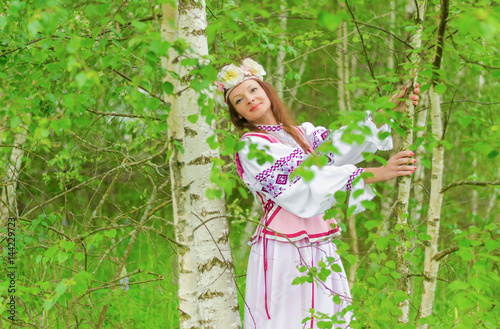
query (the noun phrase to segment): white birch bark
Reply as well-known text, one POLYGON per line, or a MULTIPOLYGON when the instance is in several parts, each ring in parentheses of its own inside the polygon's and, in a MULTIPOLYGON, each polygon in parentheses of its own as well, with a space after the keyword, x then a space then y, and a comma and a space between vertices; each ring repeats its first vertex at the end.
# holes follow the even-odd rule
MULTIPOLYGON (((173 102, 168 121, 169 125, 169 138, 171 142, 180 145, 184 151, 172 145, 174 151, 170 159, 171 180, 172 184, 176 239, 185 246, 179 252, 180 277, 179 282, 179 299, 181 314, 181 328, 241 328, 233 270, 233 266, 229 243, 229 234, 225 214, 225 205, 223 199, 208 200, 205 192, 210 185, 210 175, 213 159, 219 156, 218 151, 210 149, 206 143, 207 138, 213 134, 213 126, 208 124, 201 115, 198 103, 199 94, 188 86, 191 79, 190 68, 179 65, 175 56, 169 56, 167 66, 178 74, 181 82, 174 85, 176 91, 182 91, 173 102), (194 124, 186 120, 189 115, 199 115, 198 121, 194 124), (187 285, 183 284, 186 278, 187 285)), ((207 21, 204 1, 188 1, 180 0, 178 4, 176 36, 185 40, 191 50, 182 56, 198 59, 201 64, 208 53, 206 34, 207 21)), ((166 17, 175 19, 171 6, 163 5, 164 23, 161 30, 167 38, 169 23, 166 17)))
MULTIPOLYGON (((351 110, 349 89, 344 86, 349 82, 349 62, 347 54, 348 53, 347 32, 347 22, 342 22, 339 26, 337 32, 337 38, 343 42, 337 46, 337 57, 338 95, 338 108, 340 112, 349 111, 351 110)), ((354 284, 357 270, 359 266, 359 245, 357 233, 355 215, 351 215, 348 220, 349 229, 349 233, 351 240, 351 246, 356 259, 349 269, 349 275, 348 280, 351 290, 354 284)), ((344 3, 340 2, 339 6, 340 11, 345 9, 344 3)))
MULTIPOLYGON (((429 208, 427 218, 427 234, 431 236, 430 244, 425 248, 425 253, 424 276, 422 297, 419 311, 418 318, 424 318, 432 314, 432 310, 437 279, 437 272, 439 268, 439 261, 434 261, 434 256, 437 252, 437 245, 439 236, 440 218, 443 196, 440 192, 442 188, 444 161, 444 146, 438 145, 433 151, 430 198, 429 208)), ((432 132, 436 140, 441 140, 443 131, 442 124, 442 116, 439 96, 434 90, 434 86, 430 88, 431 116, 432 132)), ((427 328, 428 326, 419 324, 417 328, 427 328)))
POLYGON ((278 49, 277 60, 277 71, 275 75, 275 82, 276 90, 280 98, 282 99, 284 98, 285 80, 285 74, 284 59, 286 55, 284 48, 286 45, 286 38, 285 33, 287 26, 286 5, 286 1, 282 0, 282 2, 280 5, 280 9, 282 14, 282 18, 280 24, 281 30, 283 31, 280 36, 281 40, 280 45, 283 49, 278 49))
MULTIPOLYGON (((417 328, 421 329, 428 328, 428 324, 420 324, 419 319, 424 318, 431 315, 434 301, 439 265, 440 261, 435 259, 439 237, 440 218, 443 198, 441 191, 443 183, 444 159, 444 147, 440 141, 444 138, 443 133, 441 102, 439 95, 435 91, 436 81, 432 81, 432 85, 429 92, 431 107, 430 117, 433 137, 439 143, 433 150, 430 199, 429 208, 427 218, 427 233, 431 238, 425 249, 424 274, 422 298, 417 318, 417 328)), ((444 41, 444 37, 449 10, 449 0, 441 0, 441 6, 440 21, 437 33, 436 54, 434 58, 433 65, 433 69, 440 69, 442 58, 444 41)))
MULTIPOLYGON (((500 190, 497 188, 496 187, 492 194, 489 201, 485 216, 485 218, 489 218, 492 212, 492 211, 495 207, 495 205, 498 209, 497 195, 500 190)), ((500 211, 497 211, 496 214, 496 220, 499 221, 500 219, 500 211)), ((497 177, 500 177, 500 167, 498 168, 497 177)))
MULTIPOLYGON (((425 168, 422 164, 422 159, 426 153, 425 147, 421 143, 418 147, 414 158, 417 160, 417 168, 414 173, 414 195, 416 202, 416 206, 414 209, 412 218, 414 223, 418 223, 420 221, 422 213, 422 206, 424 199, 424 192, 425 168)), ((425 132, 425 128, 427 123, 427 108, 429 103, 428 98, 428 93, 426 92, 420 95, 419 107, 426 108, 425 110, 421 110, 418 112, 416 126, 417 129, 416 134, 416 139, 424 136, 425 132)))
POLYGON ((18 181, 22 163, 23 152, 22 148, 25 143, 27 138, 26 131, 26 127, 23 125, 20 132, 16 133, 14 139, 14 147, 12 148, 12 152, 6 164, 6 174, 4 182, 5 185, 2 191, 0 202, 0 217, 2 221, 6 221, 9 216, 17 216, 17 211, 16 192, 18 184, 18 181))
MULTIPOLYGON (((390 210, 394 199, 391 193, 394 189, 396 184, 396 180, 391 180, 386 182, 387 185, 389 185, 388 193, 384 194, 381 205, 381 213, 384 219, 381 232, 386 234, 388 230, 389 223, 388 219, 390 210)), ((391 36, 389 36, 389 49, 388 64, 387 62, 389 72, 394 72, 394 56, 395 52, 394 47, 394 38, 391 36)), ((395 22, 396 12, 395 14, 396 6, 394 0, 391 3, 391 8, 390 23, 391 31, 395 32, 395 22)), ((393 149, 390 153, 391 156, 395 154, 395 152, 398 148, 395 144, 393 149)))
MULTIPOLYGON (((165 100, 171 104, 171 111, 168 118, 168 136, 173 152, 169 160, 170 173, 176 242, 183 247, 178 248, 177 259, 179 270, 178 291, 180 328, 198 328, 197 279, 197 270, 196 257, 193 246, 194 245, 193 228, 194 224, 190 222, 190 196, 186 188, 189 184, 184 173, 186 163, 185 154, 178 148, 183 147, 184 135, 183 119, 180 114, 177 97, 165 95, 165 100), (174 142, 180 143, 175 147, 174 142)), ((178 9, 167 3, 162 6, 162 25, 161 30, 162 38, 172 44, 179 36, 177 27, 179 23, 178 9)), ((162 66, 168 71, 178 73, 178 54, 171 48, 168 53, 168 58, 162 58, 162 66)), ((175 93, 180 89, 178 81, 168 73, 163 80, 172 83, 175 93)))
MULTIPOLYGON (((396 221, 398 228, 397 232, 399 237, 400 243, 396 248, 396 269, 401 276, 398 282, 398 289, 411 296, 411 281, 409 276, 408 247, 408 240, 405 233, 408 229, 408 205, 410 196, 412 176, 399 177, 398 184, 398 194, 395 209, 396 221)), ((408 150, 413 143, 413 131, 411 128, 414 124, 415 108, 411 99, 406 102, 406 110, 405 114, 409 120, 406 130, 406 136, 403 140, 402 147, 403 150, 408 150)), ((427 1, 418 2, 418 16, 415 14, 415 21, 418 26, 412 38, 411 42, 417 47, 421 47, 421 35, 423 27, 423 19, 427 3, 427 1)), ((397 304, 402 313, 398 318, 398 322, 403 323, 409 323, 409 298, 397 304)), ((410 71, 413 78, 413 87, 417 82, 418 74, 417 65, 421 58, 416 57, 414 68, 410 71)), ((411 94, 411 89, 407 92, 411 94)))
MULTIPOLYGON (((343 21, 339 26, 337 32, 337 38, 343 42, 337 46, 337 62, 338 66, 337 70, 338 80, 338 101, 339 111, 351 111, 350 99, 350 95, 349 91, 345 86, 345 84, 349 83, 349 62, 347 54, 348 54, 347 31, 347 22, 343 21)), ((345 10, 345 6, 343 2, 339 2, 339 10, 345 10)))
MULTIPOLYGON (((478 207, 479 209, 478 202, 478 193, 477 189, 473 189, 472 192, 472 212, 473 216, 471 222, 474 226, 475 220, 478 214, 478 207)), ((482 95, 481 91, 484 85, 484 71, 485 70, 481 71, 478 80, 478 100, 481 100, 482 95)), ((473 170, 473 175, 476 176, 477 174, 477 156, 475 152, 473 154, 473 160, 472 164, 473 170)), ((484 40, 483 42, 483 46, 485 44, 484 40)))
MULTIPOLYGON (((475 220, 478 214, 478 192, 476 187, 472 191, 472 198, 471 202, 472 210, 472 216, 473 214, 471 221, 472 224, 475 224, 475 220)), ((472 165, 473 171, 473 175, 477 177, 477 156, 475 152, 472 153, 473 158, 472 165)))
MULTIPOLYGON (((388 64, 388 68, 390 72, 394 72, 394 53, 395 55, 394 48, 394 40, 393 36, 389 36, 389 49, 388 64)), ((392 0, 390 3, 391 8, 390 23, 390 27, 392 32, 395 32, 395 25, 396 9, 396 5, 395 0, 392 0)))
POLYGON ((287 104, 289 109, 292 109, 293 101, 295 100, 297 92, 298 91, 302 76, 303 76, 306 67, 308 55, 307 53, 303 58, 299 71, 299 80, 296 81, 295 86, 290 92, 291 94, 291 96, 287 104))

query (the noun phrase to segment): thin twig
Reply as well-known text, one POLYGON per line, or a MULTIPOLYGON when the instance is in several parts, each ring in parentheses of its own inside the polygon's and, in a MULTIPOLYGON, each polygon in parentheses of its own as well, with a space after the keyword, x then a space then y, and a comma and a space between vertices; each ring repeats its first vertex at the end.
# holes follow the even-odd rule
MULTIPOLYGON (((165 105, 166 105, 166 102, 160 97, 154 94, 141 85, 138 85, 139 89, 140 88, 151 96, 158 99, 165 105)), ((114 69, 112 71, 117 74, 121 76, 123 78, 129 81, 129 82, 133 82, 133 80, 129 77, 122 73, 114 69)))
MULTIPOLYGON (((358 31, 359 36, 363 47, 363 52, 365 56, 371 75, 374 80, 377 80, 374 75, 373 66, 370 60, 366 49, 366 45, 364 39, 354 15, 348 3, 348 0, 345 0, 346 7, 347 7, 351 15, 357 31, 358 31)), ((379 89, 378 93, 381 98, 382 96, 379 89)))
POLYGON ((354 23, 377 29, 387 34, 388 34, 405 45, 411 49, 414 49, 414 47, 404 40, 400 38, 393 33, 385 29, 369 24, 358 21, 353 20, 354 23))
POLYGON ((443 193, 448 190, 454 187, 464 185, 484 186, 488 186, 490 185, 495 186, 500 185, 500 180, 492 181, 470 181, 462 180, 464 181, 459 181, 448 185, 441 190, 440 193, 443 193))
POLYGON ((86 108, 86 111, 96 114, 104 116, 124 117, 132 118, 149 119, 155 120, 158 121, 162 121, 161 119, 154 117, 149 117, 141 115, 127 114, 122 113, 110 112, 109 113, 96 111, 86 108))

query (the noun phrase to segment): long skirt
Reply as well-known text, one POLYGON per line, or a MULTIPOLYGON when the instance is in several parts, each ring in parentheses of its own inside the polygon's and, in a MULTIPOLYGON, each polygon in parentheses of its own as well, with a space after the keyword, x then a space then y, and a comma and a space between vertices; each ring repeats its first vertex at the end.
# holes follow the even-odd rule
MULTIPOLYGON (((318 328, 317 323, 322 320, 311 316, 311 309, 332 316, 342 311, 351 301, 350 289, 341 260, 337 253, 335 244, 330 241, 326 242, 310 242, 306 239, 291 243, 267 240, 260 239, 252 246, 247 269, 245 304, 244 329, 289 329, 318 328), (326 264, 326 268, 330 269, 333 262, 340 267, 334 266, 337 272, 332 270, 330 274, 324 282, 316 278, 313 283, 307 283, 292 285, 293 279, 307 274, 308 271, 301 273, 298 268, 305 266, 309 268, 314 267, 320 270, 318 264, 321 260, 326 264), (303 321, 309 316, 309 320, 303 321)), ((348 328, 353 313, 349 311, 342 316, 338 315, 336 319, 344 324, 336 323, 332 328, 348 328)))

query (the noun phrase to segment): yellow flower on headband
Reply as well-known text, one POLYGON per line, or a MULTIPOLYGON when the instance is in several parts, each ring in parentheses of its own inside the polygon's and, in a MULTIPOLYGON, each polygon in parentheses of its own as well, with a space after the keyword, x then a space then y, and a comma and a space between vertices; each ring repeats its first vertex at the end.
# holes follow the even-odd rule
POLYGON ((243 71, 239 68, 232 64, 231 64, 222 68, 222 69, 218 76, 218 80, 223 84, 225 89, 234 87, 238 84, 244 79, 245 75, 243 71))
MULTIPOLYGON (((263 77, 266 73, 262 66, 250 58, 246 58, 239 67, 232 64, 227 65, 222 68, 218 75, 218 81, 216 82, 219 92, 223 94, 223 101, 235 87, 244 81, 251 78, 256 78, 262 81, 263 77)), ((219 97, 215 97, 219 99, 219 97)))

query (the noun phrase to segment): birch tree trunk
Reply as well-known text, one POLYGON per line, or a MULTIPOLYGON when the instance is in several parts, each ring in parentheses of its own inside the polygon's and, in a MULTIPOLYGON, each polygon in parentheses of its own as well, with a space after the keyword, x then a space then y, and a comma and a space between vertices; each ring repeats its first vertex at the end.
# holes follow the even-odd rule
MULTIPOLYGON (((396 180, 391 180, 384 183, 389 185, 388 192, 384 194, 381 205, 381 213, 384 220, 380 232, 386 235, 388 231, 389 227, 389 220, 391 207, 393 203, 393 197, 391 193, 394 189, 396 185, 396 180)), ((394 72, 395 67, 394 64, 395 49, 394 48, 394 38, 391 36, 389 36, 389 54, 387 63, 389 72, 394 72)), ((395 12, 396 8, 395 1, 393 0, 391 4, 390 27, 392 32, 396 33, 395 28, 395 19, 396 15, 395 12)), ((393 150, 389 152, 390 156, 394 156, 398 147, 395 143, 393 150)), ((393 136, 394 142, 399 141, 398 135, 393 136)))
MULTIPOLYGON (((402 291, 409 296, 411 295, 411 282, 409 274, 408 251, 408 244, 412 243, 406 238, 406 232, 408 229, 408 206, 411 189, 411 184, 412 176, 399 177, 398 184, 398 194, 395 206, 395 212, 398 235, 400 242, 396 249, 396 269, 401 276, 398 281, 398 289, 402 291)), ((413 143, 413 129, 415 112, 415 108, 412 100, 407 100, 405 114, 408 119, 407 126, 405 127, 406 135, 402 143, 402 150, 408 150, 413 143)), ((423 22, 427 1, 420 1, 418 5, 417 15, 415 15, 415 21, 418 26, 411 40, 416 49, 421 46, 421 35, 423 27, 423 22)), ((397 320, 401 323, 409 323, 409 298, 397 304, 402 313, 397 320)), ((411 88, 417 83, 418 75, 417 66, 421 58, 411 59, 415 61, 410 74, 413 78, 413 82, 411 88)), ((407 93, 411 93, 410 89, 407 93)))
POLYGON ((180 0, 176 10, 167 4, 163 5, 163 16, 162 33, 167 40, 177 37, 185 40, 191 49, 180 57, 170 52, 168 60, 164 61, 165 68, 178 74, 180 82, 172 83, 178 94, 177 99, 166 98, 172 105, 168 121, 169 127, 169 139, 172 144, 173 152, 170 158, 170 166, 176 240, 184 246, 179 251, 179 302, 181 314, 181 328, 242 328, 239 313, 229 241, 229 233, 225 215, 225 204, 223 199, 209 200, 205 193, 210 184, 210 174, 212 166, 212 159, 219 157, 218 151, 212 150, 206 144, 207 138, 213 135, 213 125, 209 125, 201 115, 201 109, 198 103, 199 94, 189 86, 192 79, 190 68, 179 64, 179 58, 196 58, 200 64, 205 64, 203 58, 208 55, 206 32, 207 23, 204 0, 198 1, 180 0), (187 120, 189 115, 200 116, 196 124, 187 120), (171 22, 178 22, 172 27, 171 22))
MULTIPOLYGON (((191 222, 190 213, 190 204, 189 183, 187 177, 184 173, 186 164, 185 153, 183 149, 185 136, 184 132, 183 119, 179 110, 179 99, 175 96, 164 95, 165 100, 171 104, 171 111, 168 117, 168 138, 173 152, 169 160, 175 233, 176 241, 179 245, 177 256, 177 260, 179 268, 178 291, 180 328, 199 328, 197 296, 197 263, 194 248, 194 239, 193 232, 195 224, 191 222)), ((178 9, 168 3, 162 6, 162 24, 161 31, 163 39, 173 44, 179 37, 178 29, 179 21, 178 9)), ((170 47, 167 58, 162 58, 162 66, 169 72, 178 73, 178 64, 179 58, 177 52, 170 47)), ((172 84, 175 92, 180 90, 178 80, 168 73, 163 80, 172 84)))
MULTIPOLYGON (((430 244, 425 249, 424 277, 422 298, 418 316, 418 319, 427 317, 432 313, 432 309, 437 279, 437 273, 439 266, 439 261, 433 260, 434 256, 437 252, 437 245, 439 236, 440 220, 440 216, 443 196, 440 192, 442 188, 444 155, 444 148, 441 144, 433 149, 431 180, 430 201, 427 217, 427 234, 431 236, 430 244)), ((437 140, 441 140, 442 132, 442 116, 440 104, 440 98, 432 86, 430 90, 431 114, 432 133, 437 140)), ((427 328, 427 325, 418 325, 418 328, 427 328)))
MULTIPOLYGON (((349 73, 349 62, 347 54, 348 53, 347 32, 347 24, 344 20, 339 26, 337 32, 337 38, 343 42, 337 46, 337 60, 338 68, 337 66, 338 86, 338 107, 340 112, 351 111, 350 96, 349 89, 344 86, 349 82, 350 71, 349 73)), ((356 260, 350 267, 348 280, 351 290, 354 284, 357 270, 359 266, 359 246, 356 225, 355 215, 351 215, 348 220, 349 229, 349 233, 351 240, 351 246, 353 250, 353 254, 356 256, 356 260)), ((339 10, 345 10, 345 5, 343 2, 339 2, 339 10)))
MULTIPOLYGON (((499 191, 498 187, 497 189, 496 187, 491 195, 488 205, 485 216, 485 218, 489 218, 493 209, 493 208, 498 207, 497 196, 499 191)), ((496 217, 497 220, 500 220, 500 212, 497 212, 496 217)), ((500 167, 498 168, 497 177, 500 177, 500 167)))
MULTIPOLYGON (((438 144, 433 151, 431 181, 430 201, 427 219, 427 234, 432 237, 425 249, 424 277, 422 297, 417 319, 424 318, 431 315, 435 293, 437 280, 437 274, 439 267, 439 260, 435 258, 439 236, 440 219, 443 197, 441 192, 443 181, 444 157, 444 147, 440 141, 444 138, 443 134, 442 115, 440 97, 435 91, 436 80, 433 80, 430 90, 431 116, 432 133, 438 144)), ((441 4, 440 23, 438 29, 436 49, 433 65, 433 70, 439 70, 441 66, 444 42, 444 37, 449 10, 449 0, 441 0, 441 4)), ((419 328, 428 328, 428 324, 421 324, 417 322, 419 328)))
POLYGON ((276 85, 276 90, 281 99, 285 98, 284 97, 285 82, 285 73, 284 60, 286 53, 284 48, 286 45, 286 39, 285 32, 287 27, 286 4, 286 0, 282 0, 282 2, 280 5, 280 9, 282 14, 282 18, 280 24, 282 32, 280 36, 281 41, 280 44, 280 48, 277 55, 277 65, 278 69, 276 73, 276 79, 275 77, 276 85))
MULTIPOLYGON (((422 159, 426 151, 424 146, 421 143, 418 147, 414 158, 417 160, 417 168, 414 174, 414 195, 416 202, 416 206, 413 213, 413 222, 417 223, 420 221, 422 213, 422 206, 424 199, 424 188, 423 186, 425 178, 425 168, 422 164, 422 159)), ((425 133, 425 129, 427 122, 427 109, 418 112, 416 126, 417 129, 416 134, 416 138, 423 137, 425 133)), ((420 106, 423 108, 427 108, 429 103, 428 98, 428 93, 426 92, 420 95, 420 106)))
MULTIPOLYGON (((343 21, 339 26, 337 32, 337 38, 343 42, 337 46, 337 58, 338 66, 337 70, 338 74, 338 99, 339 111, 351 111, 350 96, 349 90, 345 86, 345 84, 349 83, 349 62, 347 54, 348 54, 347 31, 347 22, 343 21)), ((345 5, 343 2, 339 2, 339 10, 345 10, 345 5)))
MULTIPOLYGON (((389 36, 389 49, 388 64, 388 68, 390 72, 394 72, 394 53, 395 55, 394 46, 394 40, 393 36, 389 36)), ((395 29, 396 6, 395 0, 392 0, 390 3, 391 8, 390 23, 390 29, 393 33, 396 32, 395 29)))
POLYGON ((8 161, 6 164, 6 170, 5 185, 2 191, 0 202, 0 217, 2 221, 6 221, 9 216, 17 216, 17 211, 16 192, 18 184, 19 175, 22 163, 23 152, 22 148, 26 141, 27 137, 25 130, 28 129, 23 125, 20 132, 15 135, 14 140, 14 147, 12 148, 12 152, 8 161))
MULTIPOLYGON (((306 66, 308 57, 307 53, 303 58, 299 71, 299 78, 300 79, 295 82, 295 86, 291 91, 291 96, 289 100, 287 105, 289 109, 292 109, 292 106, 294 101, 296 97, 296 95, 300 85, 302 74, 303 76, 306 66)), ((310 47, 308 47, 309 51, 310 47)))

